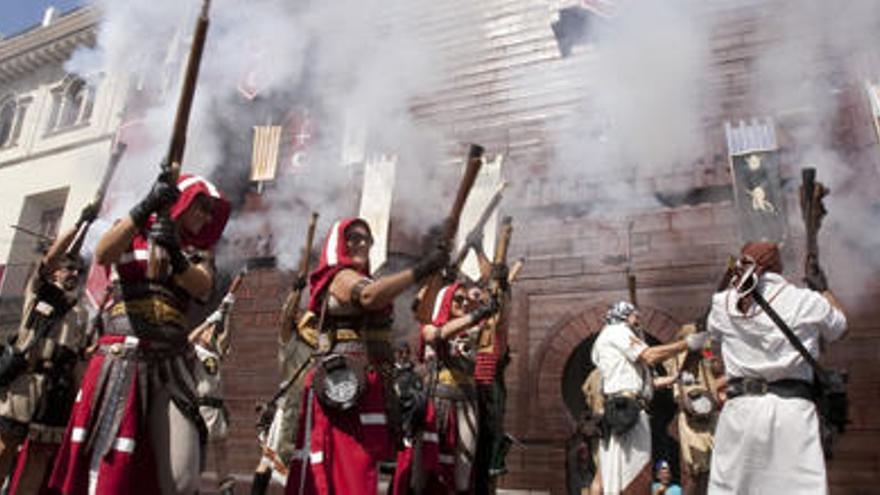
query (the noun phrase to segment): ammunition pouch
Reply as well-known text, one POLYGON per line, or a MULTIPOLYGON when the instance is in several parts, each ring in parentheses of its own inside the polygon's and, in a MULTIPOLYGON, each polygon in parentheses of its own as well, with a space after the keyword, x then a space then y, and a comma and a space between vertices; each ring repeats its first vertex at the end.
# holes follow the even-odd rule
POLYGON ((412 438, 423 425, 427 409, 428 397, 427 392, 420 376, 414 370, 412 366, 395 369, 393 377, 392 388, 399 405, 401 428, 404 437, 412 438))
POLYGON ((632 429, 638 421, 643 405, 637 397, 623 394, 607 396, 604 403, 604 413, 602 419, 602 423, 603 431, 615 435, 623 435, 632 429))
POLYGON ((701 387, 694 387, 687 390, 682 390, 682 406, 688 418, 698 422, 702 422, 710 420, 717 409, 716 403, 709 391, 701 387))
POLYGON ((0 388, 7 387, 19 376, 27 370, 28 366, 28 362, 24 353, 16 349, 14 345, 5 345, 0 352, 0 388))
POLYGON ((356 405, 366 388, 366 361, 347 355, 332 353, 321 359, 317 365, 313 380, 313 386, 322 405, 329 408, 341 411, 349 410, 356 405))
POLYGON ((847 388, 848 374, 834 370, 825 369, 821 372, 817 372, 814 381, 814 400, 820 419, 820 434, 824 452, 827 458, 832 458, 832 447, 837 435, 844 433, 848 419, 849 402, 847 388))

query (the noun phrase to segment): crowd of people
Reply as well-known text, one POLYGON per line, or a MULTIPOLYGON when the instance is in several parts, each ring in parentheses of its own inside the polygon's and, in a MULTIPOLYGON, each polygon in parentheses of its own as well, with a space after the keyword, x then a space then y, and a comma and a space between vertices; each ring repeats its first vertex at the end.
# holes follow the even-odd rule
MULTIPOLYGON (((182 174, 175 184, 162 174, 146 196, 101 236, 94 258, 112 282, 99 314, 90 324, 76 304, 83 260, 69 247, 79 227, 95 218, 97 207, 87 206, 75 228, 59 236, 42 259, 27 288, 21 328, 0 354, 0 468, 7 477, 7 493, 106 493, 197 494, 207 451, 213 451, 219 493, 236 492, 226 459, 227 412, 223 402, 220 366, 229 349, 234 288, 230 288, 217 309, 198 325, 189 324, 186 316, 191 300, 206 302, 214 287, 213 250, 230 215, 230 204, 208 179, 182 174), (158 245, 165 258, 151 256, 158 245)), ((450 265, 448 240, 428 232, 417 262, 403 271, 374 277, 369 262, 373 239, 368 222, 349 217, 333 223, 322 245, 319 264, 296 288, 309 291, 307 306, 280 325, 279 347, 284 381, 261 417, 261 456, 253 474, 251 494, 265 494, 273 478, 285 484, 287 494, 377 494, 382 469, 391 474, 391 494, 491 493, 498 476, 506 472, 504 459, 512 439, 502 430, 505 405, 504 370, 508 359, 507 318, 512 276, 504 262, 487 258, 480 242, 468 242, 479 260, 480 275, 473 281, 450 265), (420 287, 419 304, 430 306, 430 316, 411 332, 417 348, 391 343, 392 305, 404 292, 420 287), (431 292, 427 280, 442 281, 431 292)), ((637 306, 624 301, 611 305, 591 351, 596 370, 584 384, 588 412, 577 425, 584 442, 571 460, 589 474, 568 485, 585 493, 680 493, 668 459, 652 459, 649 407, 655 389, 672 386, 680 409, 674 425, 681 445, 682 469, 693 493, 824 493, 827 486, 817 412, 812 401, 814 372, 763 307, 768 301, 814 357, 823 343, 842 337, 847 321, 816 262, 803 289, 783 279, 778 245, 754 241, 744 246, 731 285, 713 296, 705 322, 684 327, 673 342, 649 346, 637 306)))
POLYGON ((652 459, 650 404, 655 390, 672 386, 678 409, 675 420, 667 427, 678 437, 682 478, 687 480, 684 493, 740 494, 745 493, 827 493, 821 422, 815 405, 817 372, 784 332, 789 329, 814 359, 824 344, 841 338, 847 329, 845 316, 816 260, 809 262, 805 288, 798 287, 783 278, 779 246, 769 242, 746 242, 723 290, 714 294, 705 321, 683 326, 672 343, 649 346, 637 307, 626 300, 612 305, 605 316, 605 324, 592 346, 592 361, 596 367, 583 384, 587 407, 569 447, 569 493, 597 494, 636 493, 666 494, 681 493, 682 487, 672 481, 673 473, 668 459, 652 459))

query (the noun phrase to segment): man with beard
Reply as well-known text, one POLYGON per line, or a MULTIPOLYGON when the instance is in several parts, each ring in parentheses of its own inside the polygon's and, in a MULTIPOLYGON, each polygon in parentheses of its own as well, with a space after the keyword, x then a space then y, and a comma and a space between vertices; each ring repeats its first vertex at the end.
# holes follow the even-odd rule
POLYGON ((443 241, 424 242, 426 249, 421 258, 412 268, 374 279, 370 277, 369 253, 374 241, 367 221, 359 218, 346 218, 334 223, 325 241, 319 265, 309 276, 310 297, 308 309, 318 318, 318 349, 321 354, 306 375, 296 443, 297 448, 290 466, 286 489, 287 494, 376 494, 378 486, 378 462, 390 458, 394 444, 391 427, 396 421, 396 404, 392 403, 393 354, 390 339, 390 318, 394 299, 409 288, 444 267, 448 261, 448 248, 443 241))
POLYGON ((602 377, 602 390, 605 397, 603 419, 604 438, 600 446, 600 467, 603 490, 605 494, 649 493, 651 478, 651 436, 649 419, 645 410, 653 395, 654 387, 670 386, 676 377, 652 378, 651 367, 687 349, 699 350, 708 338, 705 332, 688 336, 685 340, 650 347, 645 341, 640 325, 640 315, 635 306, 627 301, 621 301, 611 306, 605 317, 605 325, 594 343, 591 358, 599 369, 602 377))
POLYGON ((52 459, 61 440, 73 402, 76 388, 74 370, 81 349, 86 320, 85 311, 76 306, 79 276, 83 269, 83 259, 77 254, 68 252, 81 225, 93 221, 97 215, 97 207, 91 203, 81 213, 75 226, 58 237, 43 257, 27 285, 21 325, 13 343, 8 346, 3 361, 8 357, 16 363, 4 368, 0 375, 3 386, 0 396, 0 471, 4 476, 9 472, 19 446, 24 442, 15 471, 11 477, 10 493, 37 493, 42 486, 52 459))

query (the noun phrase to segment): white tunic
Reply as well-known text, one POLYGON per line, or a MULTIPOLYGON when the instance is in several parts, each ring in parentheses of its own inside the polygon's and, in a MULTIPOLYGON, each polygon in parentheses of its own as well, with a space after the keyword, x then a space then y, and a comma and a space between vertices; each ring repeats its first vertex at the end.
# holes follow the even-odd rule
POLYGON ((638 356, 649 346, 625 324, 619 323, 605 326, 600 333, 593 345, 591 353, 591 358, 600 371, 602 379, 602 390, 605 395, 609 395, 624 392, 637 394, 647 400, 651 399, 653 392, 650 369, 638 361, 638 356))
MULTIPOLYGON (((220 355, 199 344, 194 344, 194 348, 198 362, 194 370, 194 375, 196 379, 196 390, 199 397, 222 398, 222 384, 220 372, 220 355)), ((204 405, 199 407, 200 414, 205 422, 211 439, 220 439, 226 437, 228 427, 224 411, 219 408, 204 405)))
MULTIPOLYGON (((760 396, 740 396, 726 403, 721 413, 716 431, 709 493, 714 494, 822 494, 827 493, 826 473, 819 434, 817 413, 811 400, 796 398, 784 398, 771 394, 760 396)), ((745 316, 736 307, 736 298, 732 289, 715 295, 707 326, 714 339, 720 339, 727 377, 751 377, 774 381, 787 378, 811 381, 813 373, 810 366, 763 311, 754 303, 745 316)), ((761 278, 761 293, 814 356, 818 357, 820 339, 829 342, 840 337, 846 329, 846 317, 817 292, 796 287, 777 274, 769 273, 761 278)))
MULTIPOLYGON (((602 378, 602 390, 606 396, 623 392, 636 394, 650 401, 653 391, 650 369, 638 360, 639 355, 649 346, 626 325, 621 323, 605 326, 594 343, 591 353, 591 358, 599 370, 602 378)), ((650 425, 647 414, 642 410, 639 420, 631 430, 622 435, 612 435, 600 443, 599 458, 604 494, 615 494, 620 493, 639 479, 646 481, 645 492, 647 492, 650 478, 638 475, 649 468, 651 453, 651 438, 650 425)))

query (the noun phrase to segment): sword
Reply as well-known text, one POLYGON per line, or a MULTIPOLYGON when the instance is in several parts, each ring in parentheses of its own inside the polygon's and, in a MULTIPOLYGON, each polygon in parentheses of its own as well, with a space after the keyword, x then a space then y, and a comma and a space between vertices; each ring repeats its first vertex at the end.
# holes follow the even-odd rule
POLYGON ((303 495, 305 492, 305 481, 307 472, 307 468, 310 461, 312 429, 314 393, 314 389, 310 386, 307 398, 307 404, 305 424, 305 429, 302 448, 300 452, 301 458, 300 483, 298 495, 303 495))

